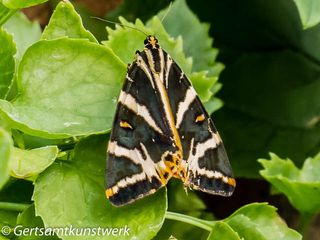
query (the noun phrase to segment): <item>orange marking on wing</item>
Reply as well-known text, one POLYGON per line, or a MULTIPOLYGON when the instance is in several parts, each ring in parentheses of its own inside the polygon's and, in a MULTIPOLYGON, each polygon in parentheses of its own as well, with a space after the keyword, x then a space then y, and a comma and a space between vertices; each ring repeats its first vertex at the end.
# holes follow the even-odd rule
POLYGON ((107 198, 108 198, 114 195, 114 193, 112 189, 113 188, 108 188, 105 192, 107 198))
POLYGON ((125 128, 133 129, 133 128, 128 122, 124 121, 120 121, 120 127, 125 128))
POLYGON ((200 114, 202 115, 198 115, 196 118, 195 122, 201 122, 205 120, 205 118, 204 114, 200 114))
POLYGON ((234 178, 228 178, 228 184, 234 187, 236 186, 236 182, 234 178))

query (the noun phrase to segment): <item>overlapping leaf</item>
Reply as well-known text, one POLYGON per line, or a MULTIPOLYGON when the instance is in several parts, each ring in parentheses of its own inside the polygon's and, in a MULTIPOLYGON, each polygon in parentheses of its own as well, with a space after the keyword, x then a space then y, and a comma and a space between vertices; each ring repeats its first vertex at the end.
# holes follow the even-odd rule
POLYGON ((163 27, 160 21, 157 17, 151 19, 148 25, 146 26, 138 19, 134 24, 127 21, 123 18, 120 18, 120 21, 123 27, 117 25, 115 30, 110 29, 112 28, 107 28, 108 32, 108 41, 105 41, 104 44, 114 50, 115 53, 123 62, 130 63, 133 61, 135 52, 137 50, 142 50, 144 46, 143 42, 145 41, 146 35, 156 35, 161 45, 175 60, 186 73, 191 73, 191 59, 186 58, 183 52, 182 40, 183 39, 179 38, 175 40, 170 37, 163 27))
MULTIPOLYGON (((106 141, 105 136, 91 136, 80 141, 76 147, 74 159, 70 162, 62 162, 54 164, 37 178, 35 185, 34 197, 36 214, 42 218, 46 226, 67 226, 71 225, 76 228, 87 227, 116 227, 120 228, 126 226, 130 228, 129 235, 113 236, 93 236, 89 239, 151 239, 161 227, 166 209, 166 191, 163 189, 153 195, 128 206, 117 208, 111 206, 104 194, 104 188, 105 168, 105 151, 106 141)), ((63 239, 88 239, 88 236, 59 236, 63 239)))
POLYGON ((283 160, 274 154, 270 154, 271 160, 261 159, 258 161, 263 165, 264 169, 259 173, 279 190, 287 196, 292 205, 300 211, 307 214, 319 212, 320 210, 320 153, 313 158, 309 158, 305 161, 301 170, 298 169, 290 159, 283 160))
POLYGON ((58 148, 55 146, 46 146, 48 147, 36 148, 38 149, 25 150, 17 148, 14 148, 12 155, 11 166, 11 176, 18 178, 25 178, 23 179, 34 177, 43 171, 53 163, 56 158, 58 154, 58 148))
POLYGON ((27 48, 40 39, 41 33, 41 28, 39 23, 37 22, 32 22, 29 20, 27 18, 23 13, 19 12, 18 12, 12 16, 5 24, 4 27, 9 33, 13 35, 14 42, 16 43, 17 47, 17 52, 15 57, 19 60, 21 59, 23 55, 27 48))
POLYGON ((7 7, 11 9, 20 9, 36 5, 43 3, 49 0, 2 0, 2 3, 7 7))
POLYGON ((120 88, 120 84, 125 74, 125 66, 113 53, 110 49, 90 42, 86 40, 67 38, 48 41, 43 40, 38 42, 28 49, 19 66, 18 83, 19 96, 12 102, 0 101, 1 114, 11 122, 12 126, 32 135, 51 138, 61 138, 76 135, 81 135, 110 130, 113 117, 117 96, 120 88))
MULTIPOLYGON (((299 233, 292 229, 288 228, 284 221, 282 220, 276 212, 276 208, 272 206, 268 205, 264 203, 254 203, 242 207, 235 212, 229 217, 222 221, 229 225, 241 239, 252 240, 272 240, 276 239, 289 240, 299 240, 303 238, 299 233)), ((237 239, 233 233, 232 239, 237 239)), ((230 231, 228 229, 228 236, 230 235, 230 231)))
POLYGON ((9 177, 10 169, 10 160, 12 156, 13 147, 13 143, 11 138, 9 134, 3 129, 0 126, 0 190, 4 184, 5 184, 9 177))
POLYGON ((73 5, 67 1, 61 1, 57 6, 50 19, 50 21, 44 30, 41 39, 49 40, 67 36, 71 38, 79 38, 88 39, 93 42, 97 43, 97 41, 92 33, 91 33, 83 27, 81 18, 74 9, 73 5))
POLYGON ((13 78, 13 76, 15 69, 15 63, 14 56, 16 52, 16 48, 15 44, 11 35, 7 33, 4 29, 0 28, 0 46, 1 44, 0 53, 0 99, 3 99, 7 94, 13 78))
POLYGON ((296 4, 299 11, 300 17, 304 28, 306 29, 314 26, 320 22, 320 17, 319 13, 320 9, 320 2, 316 0, 294 0, 294 1, 296 4))

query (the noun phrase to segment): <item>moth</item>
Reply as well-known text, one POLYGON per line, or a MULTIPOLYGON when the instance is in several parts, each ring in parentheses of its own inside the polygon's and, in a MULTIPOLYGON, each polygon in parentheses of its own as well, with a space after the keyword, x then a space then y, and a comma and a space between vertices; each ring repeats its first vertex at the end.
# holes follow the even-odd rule
POLYGON ((218 132, 187 77, 167 52, 161 48, 156 37, 150 35, 145 39, 143 51, 136 51, 135 59, 128 69, 124 83, 119 98, 107 152, 106 189, 106 196, 114 206, 122 206, 154 193, 160 188, 166 185, 171 177, 181 179, 185 187, 202 191, 211 194, 230 196, 233 192, 236 184, 226 152, 218 132))

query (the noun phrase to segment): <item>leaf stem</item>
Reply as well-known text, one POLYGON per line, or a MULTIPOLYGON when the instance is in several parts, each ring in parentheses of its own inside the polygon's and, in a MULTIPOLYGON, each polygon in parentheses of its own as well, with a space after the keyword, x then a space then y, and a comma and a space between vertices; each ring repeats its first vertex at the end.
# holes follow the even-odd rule
POLYGON ((15 203, 9 202, 0 202, 0 210, 4 210, 13 211, 21 212, 30 206, 30 204, 15 203))
POLYGON ((305 235, 308 228, 314 216, 313 214, 307 213, 301 213, 301 216, 298 229, 301 234, 304 235, 305 235))
POLYGON ((211 232, 214 222, 212 221, 208 221, 182 214, 168 211, 167 210, 165 218, 167 219, 179 221, 187 223, 198 227, 208 231, 211 232))

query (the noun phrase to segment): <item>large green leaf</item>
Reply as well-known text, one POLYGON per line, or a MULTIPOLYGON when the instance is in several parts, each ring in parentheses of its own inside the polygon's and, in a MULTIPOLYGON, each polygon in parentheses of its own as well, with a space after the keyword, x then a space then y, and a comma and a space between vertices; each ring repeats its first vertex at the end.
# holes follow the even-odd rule
POLYGON ((48 41, 44 40, 38 42, 28 49, 20 63, 18 74, 18 89, 20 93, 16 99, 12 102, 0 101, 1 114, 11 122, 12 126, 32 135, 51 138, 59 138, 108 131, 111 127, 116 101, 122 80, 125 74, 125 66, 113 53, 110 49, 90 42, 86 40, 74 39, 59 39, 48 41))
POLYGON ((9 178, 10 166, 10 162, 12 155, 13 147, 13 143, 11 137, 5 130, 0 127, 0 190, 9 178))
MULTIPOLYGON (((36 215, 41 216, 46 227, 58 226, 62 227, 71 225, 75 228, 86 227, 117 227, 119 228, 127 226, 129 229, 129 235, 111 236, 93 236, 89 239, 151 239, 161 227, 167 206, 166 201, 166 192, 164 188, 153 195, 126 206, 118 208, 112 206, 105 197, 104 190, 106 147, 106 143, 105 136, 91 136, 80 141, 75 150, 75 155, 73 160, 69 162, 64 161, 51 166, 36 179, 33 199, 35 202, 36 215)), ((88 236, 59 236, 63 239, 88 239, 88 236)))
POLYGON ((274 154, 270 154, 271 160, 261 159, 258 161, 263 165, 264 169, 259 173, 281 192, 287 196, 291 204, 300 211, 307 214, 319 212, 320 210, 320 153, 313 158, 309 158, 305 161, 301 170, 298 169, 290 159, 284 160, 274 154))
POLYGON ((294 0, 295 4, 296 3, 301 19, 304 29, 309 28, 314 26, 320 22, 320 17, 319 13, 320 9, 320 2, 316 0, 294 0))
MULTIPOLYGON (((229 217, 222 221, 229 225, 237 234, 241 239, 252 240, 272 240, 276 239, 287 240, 297 240, 302 239, 302 236, 297 232, 287 227, 284 221, 278 216, 276 212, 276 208, 263 203, 254 203, 245 206, 241 208, 234 213, 229 217)), ((232 237, 236 240, 235 236, 232 237)), ((230 234, 228 230, 228 235, 230 234)))
POLYGON ((25 150, 17 148, 14 148, 13 155, 11 162, 11 176, 18 178, 28 178, 36 176, 43 171, 53 163, 57 156, 59 151, 56 146, 46 146, 48 147, 36 148, 38 149, 25 150))
POLYGON ((57 6, 50 19, 49 23, 46 27, 43 33, 41 38, 49 40, 67 36, 71 38, 86 38, 93 42, 98 42, 93 35, 83 27, 81 18, 75 10, 73 6, 70 2, 66 1, 61 1, 57 6))
POLYGON ((16 52, 16 47, 13 41, 13 39, 11 35, 7 33, 4 29, 0 28, 0 46, 1 44, 0 53, 0 98, 4 98, 7 94, 10 85, 13 78, 13 76, 15 69, 15 63, 14 56, 16 52))
POLYGON ((2 3, 7 7, 11 9, 19 9, 28 7, 40 4, 45 2, 49 0, 2 0, 2 3))
POLYGON ((39 23, 37 22, 32 22, 29 20, 27 18, 23 13, 19 12, 18 12, 12 16, 6 23, 4 27, 7 31, 13 35, 14 42, 16 43, 17 47, 17 53, 15 57, 20 60, 22 57, 27 48, 40 39, 41 33, 41 28, 39 23))

